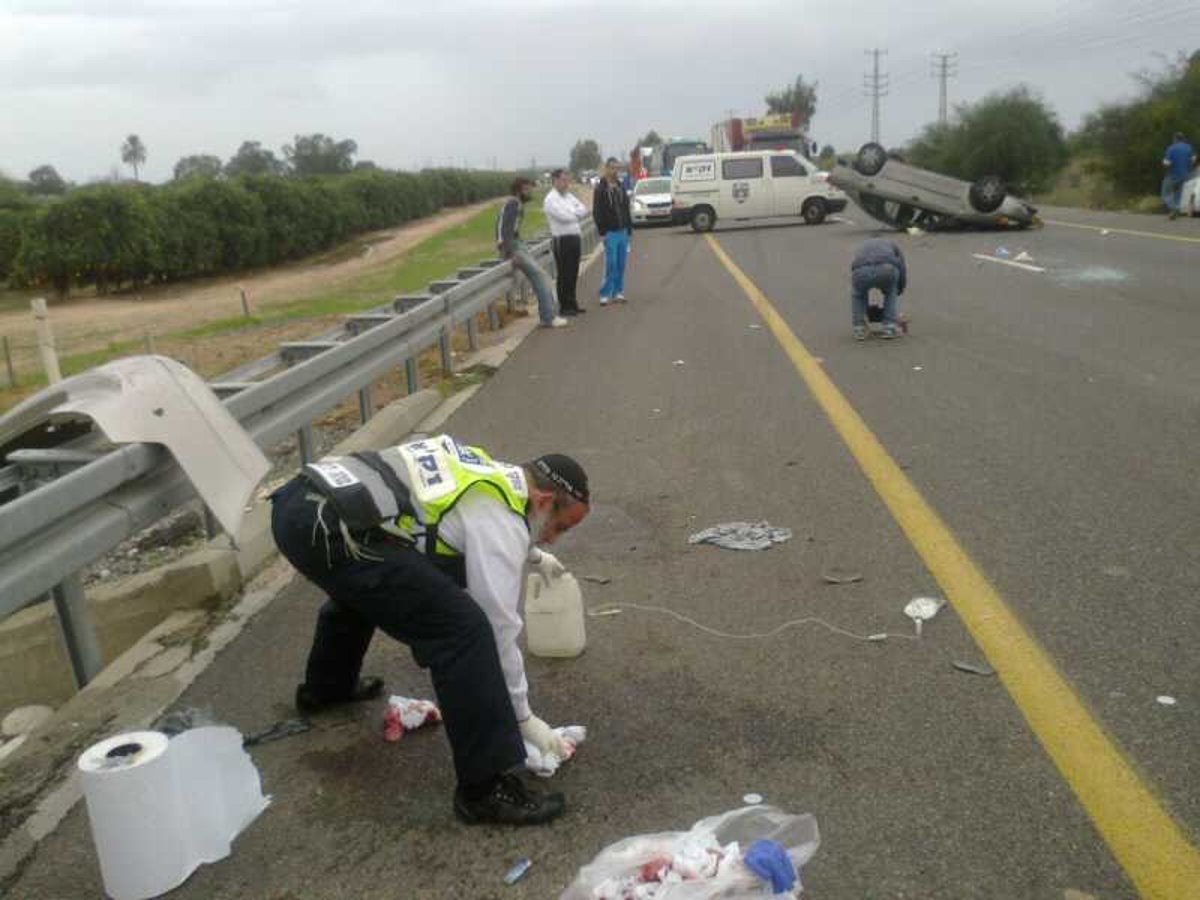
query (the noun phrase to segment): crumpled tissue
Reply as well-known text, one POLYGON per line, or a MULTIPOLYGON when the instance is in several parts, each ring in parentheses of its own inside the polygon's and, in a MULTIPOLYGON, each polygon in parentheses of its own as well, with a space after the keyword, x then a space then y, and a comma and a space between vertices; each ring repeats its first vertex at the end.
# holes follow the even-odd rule
POLYGON ((569 725, 552 729, 568 747, 568 753, 562 757, 553 753, 544 754, 530 742, 525 742, 526 766, 529 771, 538 776, 548 778, 555 774, 559 767, 574 756, 578 746, 586 740, 587 728, 581 725, 569 725))
POLYGON ((402 739, 405 731, 414 730, 428 724, 442 722, 442 717, 437 705, 427 700, 391 695, 384 716, 384 741, 395 742, 402 739))

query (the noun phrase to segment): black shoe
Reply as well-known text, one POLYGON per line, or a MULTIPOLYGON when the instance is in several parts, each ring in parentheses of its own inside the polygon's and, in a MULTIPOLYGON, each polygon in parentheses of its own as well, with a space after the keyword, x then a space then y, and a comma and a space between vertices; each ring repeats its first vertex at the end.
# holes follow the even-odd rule
POLYGON ((565 317, 573 317, 581 314, 585 314, 587 310, 583 308, 570 308, 561 310, 560 314, 565 317))
POLYGON ((473 799, 460 787, 455 793, 454 810, 460 820, 468 824, 486 824, 531 825, 544 824, 561 815, 566 807, 562 793, 544 793, 527 785, 519 776, 509 774, 497 776, 491 790, 473 799))
POLYGON ((367 677, 359 680, 354 689, 347 694, 335 696, 320 693, 306 684, 300 684, 297 688, 295 696, 295 704, 298 711, 306 715, 345 704, 375 699, 383 694, 384 683, 382 678, 374 677, 367 677))

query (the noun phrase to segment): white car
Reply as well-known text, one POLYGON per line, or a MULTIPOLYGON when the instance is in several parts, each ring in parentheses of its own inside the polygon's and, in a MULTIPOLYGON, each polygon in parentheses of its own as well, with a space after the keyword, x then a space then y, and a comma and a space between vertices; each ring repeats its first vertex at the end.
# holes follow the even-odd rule
POLYGON ((1200 216, 1200 171, 1192 175, 1189 180, 1185 182, 1181 190, 1180 213, 1196 217, 1200 216))
POLYGON ((672 179, 671 191, 675 223, 689 224, 695 232, 710 232, 718 220, 738 221, 785 217, 801 217, 808 225, 818 225, 831 213, 841 212, 847 205, 847 195, 830 183, 828 173, 822 172, 811 162, 792 150, 718 153, 683 156, 676 161, 672 179))
POLYGON ((632 222, 635 227, 655 223, 670 223, 672 218, 671 177, 652 177, 640 180, 635 184, 630 202, 632 222))

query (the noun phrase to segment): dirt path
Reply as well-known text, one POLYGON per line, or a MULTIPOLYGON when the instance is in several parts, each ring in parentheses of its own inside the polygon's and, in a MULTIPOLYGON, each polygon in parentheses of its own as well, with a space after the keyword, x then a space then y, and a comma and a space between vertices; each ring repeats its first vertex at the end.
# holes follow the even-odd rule
MULTIPOLYGON (((337 250, 332 254, 337 260, 323 262, 321 257, 255 273, 165 286, 141 293, 99 298, 91 297, 50 302, 51 320, 60 356, 102 348, 111 341, 142 338, 148 333, 161 334, 197 326, 209 321, 242 314, 240 287, 246 290, 253 311, 260 312, 328 288, 393 263, 401 255, 430 236, 465 221, 497 202, 490 201, 445 212, 391 230, 359 236, 349 246, 360 245, 360 250, 351 258, 343 260, 337 250)), ((36 345, 32 315, 27 308, 0 313, 0 333, 9 336, 17 360, 32 359, 36 345)))

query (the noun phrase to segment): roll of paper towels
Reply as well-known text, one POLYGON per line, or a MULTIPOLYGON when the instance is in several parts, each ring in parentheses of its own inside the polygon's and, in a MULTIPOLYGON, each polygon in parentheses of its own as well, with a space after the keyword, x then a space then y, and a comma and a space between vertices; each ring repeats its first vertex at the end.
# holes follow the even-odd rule
POLYGON ((258 771, 242 747, 241 733, 229 726, 195 728, 170 738, 156 731, 129 732, 95 744, 81 755, 77 765, 105 889, 112 900, 148 900, 179 886, 200 864, 218 861, 230 854, 232 841, 270 802, 262 793, 258 771))

